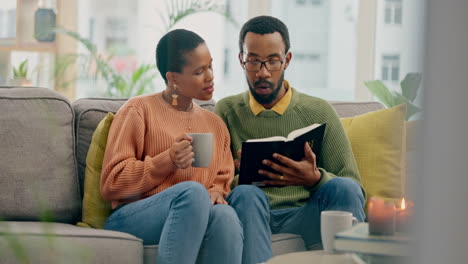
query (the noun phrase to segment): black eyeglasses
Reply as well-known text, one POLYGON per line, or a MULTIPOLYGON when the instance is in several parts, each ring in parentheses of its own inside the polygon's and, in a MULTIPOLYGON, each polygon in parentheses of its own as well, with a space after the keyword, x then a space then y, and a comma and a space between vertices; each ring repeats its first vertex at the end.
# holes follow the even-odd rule
POLYGON ((264 66, 269 71, 277 71, 281 70, 282 65, 284 61, 282 60, 271 60, 265 61, 253 60, 251 61, 243 61, 243 64, 246 71, 251 72, 256 72, 260 71, 261 67, 264 66))
POLYGON ((243 62, 245 70, 249 72, 256 72, 260 71, 260 70, 263 64, 264 65, 268 71, 278 71, 280 70, 283 63, 283 61, 281 60, 270 60, 268 61, 245 61, 243 62))

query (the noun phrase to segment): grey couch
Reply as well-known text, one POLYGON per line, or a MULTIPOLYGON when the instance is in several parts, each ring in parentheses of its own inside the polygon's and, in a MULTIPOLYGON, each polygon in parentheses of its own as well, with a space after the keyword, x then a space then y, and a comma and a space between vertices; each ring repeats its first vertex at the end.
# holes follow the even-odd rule
MULTIPOLYGON (((0 263, 155 263, 157 245, 144 246, 140 239, 125 233, 84 228, 75 225, 80 219, 86 156, 94 129, 107 112, 115 112, 125 103, 124 99, 80 99, 72 103, 51 89, 37 88, 0 87, 0 221, 0 263)), ((305 250, 303 242, 299 236, 291 234, 279 234, 273 236, 273 255, 305 250)), ((352 116, 383 108, 379 103, 358 103, 332 102, 340 116, 352 116)), ((214 102, 197 102, 205 108, 213 110, 214 102)))

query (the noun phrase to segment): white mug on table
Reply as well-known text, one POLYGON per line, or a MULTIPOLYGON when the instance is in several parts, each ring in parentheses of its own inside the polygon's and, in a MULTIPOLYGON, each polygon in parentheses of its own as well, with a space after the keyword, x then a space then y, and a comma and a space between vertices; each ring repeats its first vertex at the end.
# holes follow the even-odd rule
POLYGON ((334 237, 336 233, 349 229, 354 225, 357 224, 357 219, 353 216, 351 212, 341 211, 321 211, 321 233, 323 248, 326 253, 334 253, 334 237))

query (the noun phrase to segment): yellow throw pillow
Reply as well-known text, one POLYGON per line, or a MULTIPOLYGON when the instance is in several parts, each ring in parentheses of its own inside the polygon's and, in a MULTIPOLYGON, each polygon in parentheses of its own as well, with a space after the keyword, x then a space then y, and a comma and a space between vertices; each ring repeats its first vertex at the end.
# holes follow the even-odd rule
POLYGON ((103 200, 100 191, 100 181, 102 166, 107 140, 109 130, 114 117, 114 113, 108 113, 106 117, 102 120, 101 120, 93 134, 91 143, 87 154, 86 163, 84 189, 84 193, 82 209, 82 221, 76 225, 83 227, 99 228, 102 229, 107 219, 111 212, 111 202, 103 200))
POLYGON ((354 155, 360 172, 362 184, 367 194, 367 198, 374 197, 378 197, 395 202, 402 196, 404 185, 403 181, 404 177, 404 162, 402 162, 405 152, 405 125, 406 105, 403 104, 395 107, 376 111, 353 117, 341 119, 343 125, 351 144, 354 155))

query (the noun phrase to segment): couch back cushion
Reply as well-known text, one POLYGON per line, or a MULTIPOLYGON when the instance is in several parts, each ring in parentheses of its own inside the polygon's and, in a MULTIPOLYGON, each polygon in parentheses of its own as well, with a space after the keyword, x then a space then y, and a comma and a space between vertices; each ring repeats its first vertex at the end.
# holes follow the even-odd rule
POLYGON ((54 221, 71 223, 76 221, 81 211, 79 189, 76 167, 73 123, 74 119, 74 113, 68 100, 52 90, 43 88, 36 88, 0 87, 0 141, 0 218, 7 220, 17 220, 32 221, 43 220, 45 215, 51 215, 54 221))
POLYGON ((370 112, 382 109, 385 107, 380 103, 378 102, 357 102, 335 101, 330 101, 330 102, 333 106, 341 118, 351 117, 364 114, 370 112))
POLYGON ((93 98, 87 98, 85 99, 79 99, 73 102, 72 106, 75 112, 76 146, 78 168, 78 177, 80 185, 80 192, 83 197, 84 180, 86 165, 86 158, 93 134, 100 121, 110 112, 115 114, 128 99, 115 99, 93 98))

